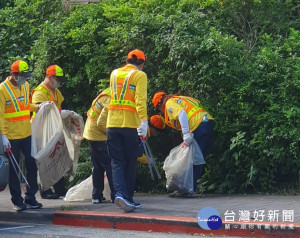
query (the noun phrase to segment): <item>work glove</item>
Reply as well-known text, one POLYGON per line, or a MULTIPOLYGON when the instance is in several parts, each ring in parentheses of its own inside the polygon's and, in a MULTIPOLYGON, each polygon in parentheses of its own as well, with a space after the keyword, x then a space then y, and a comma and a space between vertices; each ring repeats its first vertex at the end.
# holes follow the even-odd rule
POLYGON ((2 135, 2 138, 3 148, 5 152, 10 148, 11 148, 11 145, 9 141, 6 136, 7 135, 2 135))
POLYGON ((61 110, 61 118, 64 119, 70 114, 70 111, 68 110, 61 110))
POLYGON ((185 145, 190 146, 188 145, 192 144, 193 140, 193 134, 191 133, 187 133, 183 135, 183 140, 185 144, 185 145))
POLYGON ((144 120, 137 129, 138 135, 143 138, 146 138, 148 129, 148 120, 144 120))

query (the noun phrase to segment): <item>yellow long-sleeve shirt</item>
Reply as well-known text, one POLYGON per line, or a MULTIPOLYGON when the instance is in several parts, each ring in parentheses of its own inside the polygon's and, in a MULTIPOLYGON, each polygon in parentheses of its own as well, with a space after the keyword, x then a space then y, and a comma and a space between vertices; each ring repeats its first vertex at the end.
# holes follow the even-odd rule
POLYGON ((83 136, 84 138, 91 141, 106 141, 107 137, 106 136, 106 125, 108 113, 107 108, 111 100, 109 95, 102 95, 104 96, 100 97, 94 107, 95 111, 100 114, 96 121, 91 120, 88 116, 86 121, 83 136))
MULTIPOLYGON (((147 75, 142 71, 138 70, 138 72, 133 75, 130 84, 135 87, 130 87, 129 92, 135 100, 136 108, 136 112, 128 111, 130 110, 109 109, 108 113, 107 128, 137 128, 141 123, 141 121, 148 119, 147 112, 147 75)), ((130 68, 135 67, 131 64, 126 64, 123 68, 129 67, 130 68)), ((113 85, 113 72, 110 77, 110 84, 113 85)))
MULTIPOLYGON (((165 107, 166 107, 166 112, 168 113, 169 121, 171 121, 173 125, 175 123, 172 121, 177 121, 176 124, 179 124, 179 120, 178 117, 181 111, 186 109, 186 103, 184 100, 180 100, 180 101, 176 98, 169 98, 171 99, 167 100, 165 107)), ((206 115, 207 113, 207 119, 212 120, 213 118, 205 111, 201 112, 199 112, 195 114, 196 115, 189 119, 189 122, 190 132, 193 132, 199 126, 203 119, 205 113, 206 115)))
MULTIPOLYGON (((2 135, 6 135, 6 137, 10 140, 18 139, 22 139, 27 137, 31 135, 31 129, 30 120, 17 121, 11 122, 5 120, 4 117, 4 113, 11 103, 11 98, 5 93, 6 89, 5 90, 4 86, 2 82, 0 85, 0 130, 2 135)), ((5 82, 7 82, 18 100, 18 102, 22 97, 23 101, 25 96, 23 90, 14 86, 13 85, 10 81, 12 77, 8 77, 5 82)), ((39 106, 31 104, 30 105, 30 111, 33 112, 37 110, 39 106)), ((29 96, 29 92, 27 92, 28 98, 29 96)), ((25 83, 28 84, 28 82, 25 83)), ((29 97, 28 100, 29 102, 29 97)))
MULTIPOLYGON (((49 99, 47 95, 42 91, 34 91, 33 95, 32 96, 32 104, 39 104, 44 102, 49 101, 49 99)), ((40 85, 47 89, 47 90, 52 97, 56 105, 57 105, 58 99, 59 97, 62 98, 62 102, 64 99, 59 89, 56 88, 55 90, 55 94, 53 95, 52 91, 42 82, 40 85)))

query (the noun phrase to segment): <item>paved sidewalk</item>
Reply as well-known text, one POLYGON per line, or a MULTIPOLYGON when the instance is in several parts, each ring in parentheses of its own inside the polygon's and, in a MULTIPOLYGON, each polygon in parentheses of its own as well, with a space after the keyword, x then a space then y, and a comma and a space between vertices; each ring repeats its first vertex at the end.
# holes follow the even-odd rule
POLYGON ((290 196, 256 195, 205 195, 201 196, 197 195, 193 198, 170 198, 166 195, 150 194, 136 194, 135 201, 142 203, 142 208, 130 213, 124 213, 113 204, 107 201, 101 204, 93 205, 91 201, 75 202, 65 202, 62 198, 54 200, 49 200, 41 199, 37 193, 37 200, 43 203, 43 209, 33 210, 28 210, 21 212, 16 212, 12 210, 12 206, 8 189, 0 193, 0 221, 15 221, 41 223, 51 223, 59 225, 86 226, 132 230, 148 230, 164 232, 179 232, 191 234, 206 234, 257 237, 300 237, 300 195, 290 196), (199 210, 207 206, 215 208, 218 211, 223 222, 223 226, 219 229, 215 231, 202 229, 197 222, 197 215, 199 210))

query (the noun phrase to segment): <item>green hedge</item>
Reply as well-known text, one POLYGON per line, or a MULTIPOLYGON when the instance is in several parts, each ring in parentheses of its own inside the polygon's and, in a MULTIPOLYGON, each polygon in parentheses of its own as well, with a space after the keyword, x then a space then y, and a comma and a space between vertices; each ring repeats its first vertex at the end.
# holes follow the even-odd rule
MULTIPOLYGON (((189 0, 103 0, 99 4, 77 5, 65 10, 58 0, 17 0, 14 7, 0 9, 0 42, 2 46, 0 52, 0 61, 2 76, 6 73, 12 59, 21 57, 29 61, 35 76, 31 83, 36 86, 43 78, 46 66, 55 63, 61 66, 68 75, 69 79, 62 89, 63 94, 70 109, 76 110, 84 116, 92 101, 99 91, 107 87, 110 71, 125 64, 126 54, 135 47, 144 50, 146 57, 145 71, 149 77, 148 104, 149 116, 155 112, 150 102, 154 93, 160 89, 170 93, 179 93, 198 98, 213 116, 215 120, 215 143, 213 153, 209 158, 205 176, 199 181, 199 191, 232 193, 237 192, 277 191, 284 189, 299 189, 300 175, 299 139, 300 135, 300 118, 299 91, 300 87, 299 40, 299 6, 293 1, 274 0, 270 1, 244 0, 225 1, 209 0, 205 1, 189 0)), ((172 147, 180 143, 180 134, 168 129, 162 137, 151 139, 151 145, 161 164, 172 147)), ((163 191, 163 183, 152 183, 143 177, 148 175, 141 167, 139 186, 139 191, 163 191)))

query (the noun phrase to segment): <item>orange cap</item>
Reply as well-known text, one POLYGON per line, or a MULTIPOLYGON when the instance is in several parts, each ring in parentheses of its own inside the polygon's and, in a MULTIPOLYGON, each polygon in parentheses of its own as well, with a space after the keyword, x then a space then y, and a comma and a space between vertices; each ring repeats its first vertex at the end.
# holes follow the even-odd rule
POLYGON ((32 77, 32 74, 29 72, 29 68, 27 63, 26 62, 21 60, 18 60, 14 62, 11 66, 11 72, 13 73, 17 73, 23 76, 28 78, 32 77))
POLYGON ((155 93, 152 99, 152 102, 154 106, 155 108, 161 99, 164 94, 165 96, 165 93, 163 92, 158 92, 156 93, 155 93))
POLYGON ((63 71, 58 65, 52 65, 48 67, 46 71, 46 75, 49 76, 55 76, 61 81, 66 81, 66 77, 65 79, 63 71))
POLYGON ((137 60, 141 60, 145 61, 145 56, 143 51, 136 49, 130 52, 129 53, 127 57, 127 59, 133 59, 131 58, 135 55, 137 58, 137 60))
POLYGON ((165 122, 163 117, 159 115, 153 115, 152 117, 151 115, 150 122, 155 128, 162 130, 165 129, 165 122))

